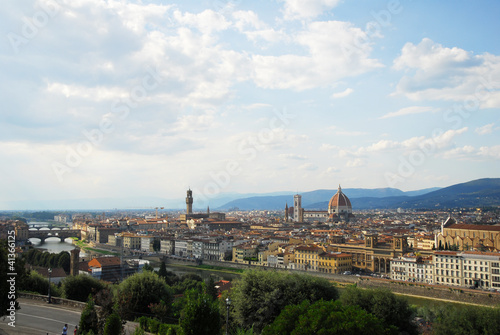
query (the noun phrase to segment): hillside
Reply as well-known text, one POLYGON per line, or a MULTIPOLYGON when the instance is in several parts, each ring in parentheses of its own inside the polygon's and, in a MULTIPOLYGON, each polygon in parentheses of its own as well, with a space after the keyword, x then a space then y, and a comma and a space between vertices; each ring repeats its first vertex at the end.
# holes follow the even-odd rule
MULTIPOLYGON (((341 190, 350 198, 354 210, 367 209, 394 209, 398 208, 413 209, 421 208, 432 209, 467 207, 500 206, 500 178, 484 178, 454 185, 439 189, 435 188, 406 192, 392 188, 366 189, 357 188, 341 190)), ((266 210, 275 210, 284 209, 285 203, 293 207, 293 195, 283 195, 279 196, 256 196, 249 198, 243 198, 231 201, 220 207, 220 211, 232 208, 238 208, 242 210, 251 210, 255 209, 266 210)), ((306 210, 319 209, 326 210, 329 200, 338 190, 317 190, 302 193, 302 205, 306 210)))
MULTIPOLYGON (((233 200, 218 208, 218 210, 226 210, 234 208, 238 208, 241 210, 280 210, 284 209, 285 205, 293 206, 293 194, 288 195, 272 196, 255 196, 233 200)), ((406 192, 393 188, 363 189, 361 188, 341 189, 351 200, 359 198, 367 198, 371 199, 375 199, 397 198, 401 199, 406 197, 410 194, 424 194, 436 190, 437 188, 406 192)), ((337 189, 321 189, 313 191, 301 193, 302 197, 302 206, 307 209, 326 209, 328 206, 328 202, 333 195, 337 192, 337 189)))

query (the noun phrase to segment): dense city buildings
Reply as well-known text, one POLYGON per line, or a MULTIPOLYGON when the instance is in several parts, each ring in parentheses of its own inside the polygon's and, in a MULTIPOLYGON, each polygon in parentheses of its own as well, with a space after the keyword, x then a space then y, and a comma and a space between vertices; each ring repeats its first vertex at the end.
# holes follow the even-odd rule
MULTIPOLYGON (((337 192, 331 197, 325 210, 308 211, 303 209, 301 195, 295 195, 292 208, 285 204, 285 211, 229 211, 225 213, 195 210, 195 195, 191 190, 187 190, 186 211, 157 213, 129 211, 94 215, 88 213, 60 214, 53 221, 64 225, 63 217, 69 219, 67 231, 76 232, 91 246, 128 256, 154 255, 175 257, 200 262, 226 262, 271 268, 313 272, 326 274, 371 275, 396 281, 500 291, 500 208, 478 208, 447 211, 423 211, 387 210, 357 211, 339 186, 337 192)), ((77 271, 97 277, 108 276, 114 280, 140 268, 139 264, 128 264, 120 258, 100 257, 85 261, 77 271)), ((5 235, 10 228, 15 230, 20 251, 37 232, 22 221, 5 219, 0 222, 0 234, 5 235)))

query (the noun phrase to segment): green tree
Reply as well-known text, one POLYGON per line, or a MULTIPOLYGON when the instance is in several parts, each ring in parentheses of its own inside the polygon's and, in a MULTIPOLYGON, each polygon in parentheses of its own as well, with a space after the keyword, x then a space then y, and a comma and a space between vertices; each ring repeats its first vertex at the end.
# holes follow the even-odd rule
POLYGON ((205 293, 209 296, 214 300, 218 299, 217 298, 218 293, 216 287, 215 288, 215 283, 212 277, 210 276, 205 282, 205 293))
POLYGON ((118 314, 114 312, 108 316, 105 322, 103 335, 118 335, 122 333, 122 323, 121 319, 118 314))
POLYGON ((340 301, 347 306, 358 306, 382 320, 386 327, 395 326, 401 331, 411 334, 417 334, 417 328, 413 321, 414 311, 410 306, 405 298, 398 296, 387 290, 362 290, 355 287, 349 287, 341 294, 340 301))
POLYGON ((169 305, 172 301, 172 294, 163 279, 158 276, 155 272, 145 271, 147 272, 137 273, 127 278, 119 285, 116 297, 117 305, 119 309, 121 317, 128 320, 138 317, 142 315, 150 314, 149 304, 153 304, 158 303, 162 300, 169 305))
MULTIPOLYGON (((27 275, 25 279, 19 287, 19 289, 26 291, 38 293, 42 295, 47 295, 48 293, 49 282, 47 278, 43 277, 42 275, 35 271, 30 271, 28 275, 27 275)), ((51 282, 51 296, 61 296, 61 290, 58 286, 51 282)))
POLYGON ((286 307, 274 321, 274 322, 264 328, 262 335, 308 335, 312 334, 325 335, 334 335, 338 334, 347 335, 370 334, 374 335, 399 334, 395 326, 385 327, 382 321, 371 314, 356 306, 344 306, 338 301, 318 301, 312 304, 307 300, 298 305, 290 305, 286 307))
POLYGON ((105 285, 103 282, 88 275, 83 274, 81 275, 73 276, 69 276, 64 279, 62 284, 64 297, 71 300, 75 300, 84 302, 88 300, 89 295, 95 295, 105 287, 105 285))
POLYGON ((182 310, 179 322, 180 327, 183 329, 184 335, 197 335, 201 334, 208 335, 216 335, 220 333, 220 316, 218 304, 217 302, 212 300, 211 297, 206 294, 195 289, 191 289, 186 292, 186 304, 182 310))
POLYGON ((436 316, 433 325, 433 331, 435 335, 479 335, 483 334, 496 335, 500 334, 500 308, 494 308, 470 306, 461 306, 460 308, 452 307, 440 310, 436 312, 436 316))
POLYGON ((69 273, 70 271, 70 262, 71 262, 69 253, 64 251, 63 251, 59 253, 59 259, 56 267, 63 268, 66 273, 69 273))
POLYGON ((203 279, 199 276, 195 274, 186 274, 181 277, 179 281, 171 288, 174 290, 175 294, 182 294, 186 291, 194 288, 200 290, 202 289, 203 279))
POLYGON ((81 314, 79 325, 79 330, 82 335, 88 332, 92 332, 97 335, 99 329, 98 324, 98 315, 95 306, 94 300, 90 297, 89 297, 86 305, 81 314))
POLYGON ((166 268, 166 264, 165 261, 162 261, 159 269, 158 274, 159 276, 165 279, 167 277, 168 273, 166 268))
POLYGON ((144 264, 143 269, 143 271, 154 271, 154 267, 148 262, 149 263, 144 264))
POLYGON ((325 279, 314 277, 307 275, 293 274, 271 271, 257 271, 253 270, 244 272, 239 280, 235 282, 231 293, 232 305, 234 318, 239 325, 246 329, 248 329, 253 326, 255 332, 259 333, 266 325, 271 323, 287 305, 298 304, 305 300, 313 302, 323 299, 326 300, 334 300, 338 298, 338 291, 334 286, 325 279))

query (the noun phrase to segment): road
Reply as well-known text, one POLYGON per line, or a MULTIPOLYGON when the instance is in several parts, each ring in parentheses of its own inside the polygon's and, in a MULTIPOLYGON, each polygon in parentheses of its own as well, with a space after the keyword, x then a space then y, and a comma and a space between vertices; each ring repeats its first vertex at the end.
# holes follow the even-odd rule
MULTIPOLYGON (((14 328, 7 324, 11 321, 6 318, 0 318, 0 335, 60 335, 64 324, 68 323, 68 334, 73 334, 74 328, 79 322, 81 313, 80 310, 58 305, 50 305, 44 302, 26 299, 18 299, 21 309, 16 311, 16 322, 14 328)), ((125 335, 130 335, 134 333, 136 327, 138 327, 138 323, 127 321, 124 327, 124 331, 125 335)))
POLYGON ((81 311, 58 306, 53 306, 46 304, 36 303, 26 300, 20 300, 21 309, 16 311, 16 322, 14 327, 8 326, 9 319, 0 319, 0 334, 12 334, 35 335, 33 334, 43 335, 47 334, 52 335, 57 335, 61 334, 64 324, 68 323, 68 334, 73 334, 74 327, 79 323, 81 311))

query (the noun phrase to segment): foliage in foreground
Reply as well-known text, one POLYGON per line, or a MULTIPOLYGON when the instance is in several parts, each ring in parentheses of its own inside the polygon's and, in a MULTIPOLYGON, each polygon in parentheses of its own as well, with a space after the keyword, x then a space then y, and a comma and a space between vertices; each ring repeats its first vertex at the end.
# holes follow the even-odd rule
MULTIPOLYGON (((37 293, 41 295, 48 295, 48 291, 49 283, 48 279, 44 277, 36 271, 29 271, 29 273, 21 283, 20 285, 20 289, 26 291, 33 292, 37 293)), ((53 283, 50 284, 51 290, 51 296, 56 297, 61 297, 61 290, 58 286, 53 283)))
POLYGON ((433 322, 433 333, 436 335, 482 335, 480 334, 496 335, 500 335, 500 308, 495 308, 471 306, 463 306, 459 307, 444 308, 427 312, 428 321, 433 322))
POLYGON ((339 334, 346 335, 370 334, 374 335, 399 334, 395 326, 386 327, 383 321, 357 306, 344 306, 338 301, 318 301, 312 304, 307 301, 303 301, 300 305, 291 305, 286 307, 274 321, 274 322, 264 328, 262 335, 307 335, 311 334, 326 335, 335 335, 339 334))
POLYGON ((315 277, 308 275, 294 274, 272 271, 257 271, 253 270, 245 272, 239 280, 235 282, 231 293, 232 305, 232 315, 237 323, 246 330, 253 327, 256 333, 260 333, 263 328, 274 320, 287 305, 292 305, 299 304, 305 300, 313 302, 318 301, 322 299, 328 301, 338 299, 338 291, 334 286, 325 279, 315 277))
POLYGON ((405 298, 398 296, 387 290, 375 289, 359 289, 355 287, 349 287, 341 295, 340 300, 344 306, 357 306, 379 318, 384 323, 385 327, 396 326, 399 330, 408 334, 417 334, 417 328, 413 321, 414 314, 413 310, 405 298))
POLYGON ((87 301, 89 295, 95 295, 105 288, 106 285, 101 281, 88 275, 82 274, 79 275, 66 277, 62 282, 63 294, 66 299, 75 300, 83 302, 87 301))
POLYGON ((93 332, 94 334, 98 334, 98 315, 96 309, 95 303, 91 296, 88 301, 84 309, 81 314, 79 328, 80 333, 84 334, 88 332, 93 332))
POLYGON ((147 271, 141 273, 137 273, 127 278, 121 283, 119 285, 116 298, 117 305, 121 316, 124 319, 130 320, 142 315, 150 315, 150 305, 159 303, 163 300, 165 303, 170 305, 172 301, 172 295, 169 288, 163 279, 153 272, 147 271))
POLYGON ((220 333, 221 328, 219 307, 217 301, 214 301, 212 297, 203 290, 199 291, 195 289, 191 289, 186 292, 186 304, 181 313, 179 323, 185 335, 196 335, 200 334, 209 335, 216 335, 220 333))

